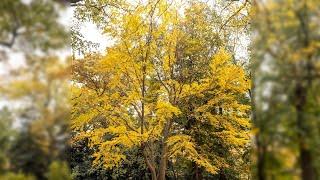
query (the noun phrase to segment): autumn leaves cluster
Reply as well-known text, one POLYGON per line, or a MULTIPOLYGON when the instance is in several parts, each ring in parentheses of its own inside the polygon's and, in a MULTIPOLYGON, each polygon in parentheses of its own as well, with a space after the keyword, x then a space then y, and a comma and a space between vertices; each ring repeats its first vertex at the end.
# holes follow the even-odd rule
POLYGON ((249 142, 249 115, 250 107, 247 102, 250 85, 250 81, 244 68, 236 62, 227 44, 227 38, 221 38, 214 29, 218 26, 209 22, 218 17, 211 7, 203 3, 191 3, 181 6, 160 0, 156 2, 143 3, 138 6, 123 5, 127 10, 113 8, 112 15, 106 24, 100 22, 105 30, 105 34, 113 38, 114 42, 103 55, 93 53, 87 54, 73 62, 72 113, 72 127, 75 132, 74 139, 80 141, 85 139, 89 141, 89 146, 94 149, 94 165, 101 165, 107 168, 117 168, 125 161, 128 153, 132 149, 138 149, 153 179, 165 179, 169 162, 174 164, 184 159, 205 170, 210 174, 218 174, 222 168, 234 169, 248 166, 242 157, 247 150, 249 142))

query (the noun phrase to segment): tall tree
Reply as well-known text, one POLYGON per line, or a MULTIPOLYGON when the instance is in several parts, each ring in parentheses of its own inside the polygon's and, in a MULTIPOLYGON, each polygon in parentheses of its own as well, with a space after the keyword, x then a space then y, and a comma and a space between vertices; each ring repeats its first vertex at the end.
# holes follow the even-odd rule
MULTIPOLYGON (((195 163, 213 175, 218 173, 219 169, 227 166, 227 162, 221 154, 212 154, 211 148, 219 145, 212 144, 199 149, 193 134, 189 134, 185 129, 185 123, 180 123, 182 117, 192 116, 200 124, 209 126, 214 131, 207 133, 222 146, 237 147, 244 147, 248 142, 248 106, 239 101, 239 97, 244 96, 249 87, 249 82, 246 77, 244 69, 234 63, 228 52, 222 48, 207 49, 206 45, 194 38, 187 39, 188 43, 186 48, 180 47, 184 37, 188 37, 179 24, 185 20, 178 10, 180 6, 161 0, 156 2, 142 3, 129 8, 130 12, 124 11, 112 17, 104 30, 117 41, 107 52, 105 56, 90 54, 74 63, 74 103, 72 115, 73 120, 72 127, 77 132, 76 139, 88 138, 92 148, 98 150, 94 155, 96 159, 95 163, 103 165, 107 168, 113 168, 119 165, 126 157, 125 152, 136 147, 140 149, 153 179, 165 179, 169 161, 174 164, 179 157, 195 163), (193 98, 202 99, 191 112, 183 112, 179 106, 193 98), (209 52, 209 58, 199 56, 197 61, 189 60, 193 56, 198 56, 193 48, 209 52), (187 62, 194 63, 194 71, 189 72, 189 76, 185 76, 190 66, 186 66, 187 62), (195 78, 190 73, 199 73, 199 77, 195 78)), ((230 153, 237 150, 231 148, 230 153)))

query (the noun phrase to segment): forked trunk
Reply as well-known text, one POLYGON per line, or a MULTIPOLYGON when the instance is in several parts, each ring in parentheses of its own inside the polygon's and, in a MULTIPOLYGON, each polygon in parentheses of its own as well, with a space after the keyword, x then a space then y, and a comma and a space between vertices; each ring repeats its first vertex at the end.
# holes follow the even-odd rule
POLYGON ((156 180, 157 178, 157 174, 155 166, 152 164, 148 158, 148 157, 144 152, 144 158, 149 170, 151 174, 152 180, 156 180))

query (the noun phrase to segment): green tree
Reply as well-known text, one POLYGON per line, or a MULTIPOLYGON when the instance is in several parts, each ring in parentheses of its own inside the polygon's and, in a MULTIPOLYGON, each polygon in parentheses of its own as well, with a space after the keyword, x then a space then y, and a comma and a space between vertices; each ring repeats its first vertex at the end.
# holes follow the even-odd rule
POLYGON ((254 40, 253 50, 254 54, 255 73, 253 73, 255 81, 255 118, 253 121, 256 127, 256 141, 258 157, 258 175, 259 179, 270 179, 274 177, 278 177, 297 178, 299 175, 301 179, 317 179, 318 175, 318 160, 317 156, 319 145, 315 140, 319 137, 318 124, 319 114, 312 109, 319 107, 319 101, 313 99, 318 99, 319 93, 314 91, 314 88, 318 87, 319 78, 318 80, 319 70, 318 66, 319 54, 319 16, 317 15, 320 11, 317 1, 271 1, 267 4, 263 2, 256 2, 254 12, 255 16, 254 25, 257 35, 254 40))
POLYGON ((37 179, 43 179, 45 178, 45 174, 47 171, 48 163, 49 163, 47 159, 50 158, 48 155, 43 152, 41 148, 36 142, 34 138, 30 132, 26 131, 21 131, 18 135, 10 149, 10 153, 8 155, 10 159, 10 170, 16 173, 22 172, 22 173, 26 174, 30 174, 34 175, 37 179))
POLYGON ((59 11, 57 7, 57 4, 52 1, 42 0, 33 0, 27 3, 21 0, 3 0, 0 4, 0 11, 2 15, 0 18, 0 46, 17 49, 20 51, 27 52, 33 50, 39 49, 43 51, 46 51, 54 49, 60 49, 65 46, 66 41, 67 37, 66 29, 60 24, 58 20, 59 16, 59 11))
POLYGON ((20 109, 15 109, 15 113, 20 119, 16 121, 20 123, 19 136, 14 140, 14 144, 10 151, 10 157, 13 170, 17 172, 21 171, 30 174, 34 174, 39 178, 43 178, 46 171, 50 163, 54 160, 65 158, 66 143, 68 139, 68 123, 69 113, 68 109, 67 84, 66 80, 67 76, 67 67, 65 63, 59 62, 59 58, 53 57, 40 58, 38 57, 30 57, 27 60, 27 66, 14 73, 17 79, 13 79, 7 86, 3 88, 3 92, 10 101, 17 101, 25 105, 20 109))
POLYGON ((14 122, 19 125, 16 130, 18 135, 12 139, 13 143, 8 154, 10 167, 8 170, 30 174, 34 174, 39 179, 43 179, 48 166, 52 160, 60 159, 64 158, 65 145, 68 135, 67 131, 68 109, 67 96, 65 93, 67 90, 67 66, 58 58, 53 56, 55 50, 59 50, 65 48, 67 44, 68 32, 59 20, 62 6, 53 1, 43 0, 33 0, 29 1, 19 0, 5 0, 0 2, 0 47, 5 53, 18 52, 25 55, 21 60, 24 64, 24 66, 15 67, 11 72, 9 67, 7 73, 9 78, 1 79, 1 97, 13 105, 10 109, 14 118, 14 122), (20 103, 19 107, 13 106, 20 103))

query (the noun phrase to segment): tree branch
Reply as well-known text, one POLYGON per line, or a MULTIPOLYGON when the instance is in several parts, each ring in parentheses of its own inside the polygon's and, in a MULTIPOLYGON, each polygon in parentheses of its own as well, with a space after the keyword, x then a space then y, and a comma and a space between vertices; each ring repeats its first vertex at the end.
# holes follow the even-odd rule
POLYGON ((224 22, 225 23, 221 25, 223 26, 220 26, 219 32, 231 21, 233 17, 237 15, 243 8, 245 8, 249 0, 245 0, 244 4, 234 13, 224 22))
POLYGON ((0 45, 8 48, 12 48, 12 46, 13 46, 15 42, 17 37, 18 37, 19 33, 18 32, 19 26, 17 25, 18 26, 14 27, 11 33, 12 37, 11 38, 8 42, 4 41, 0 41, 0 45))

